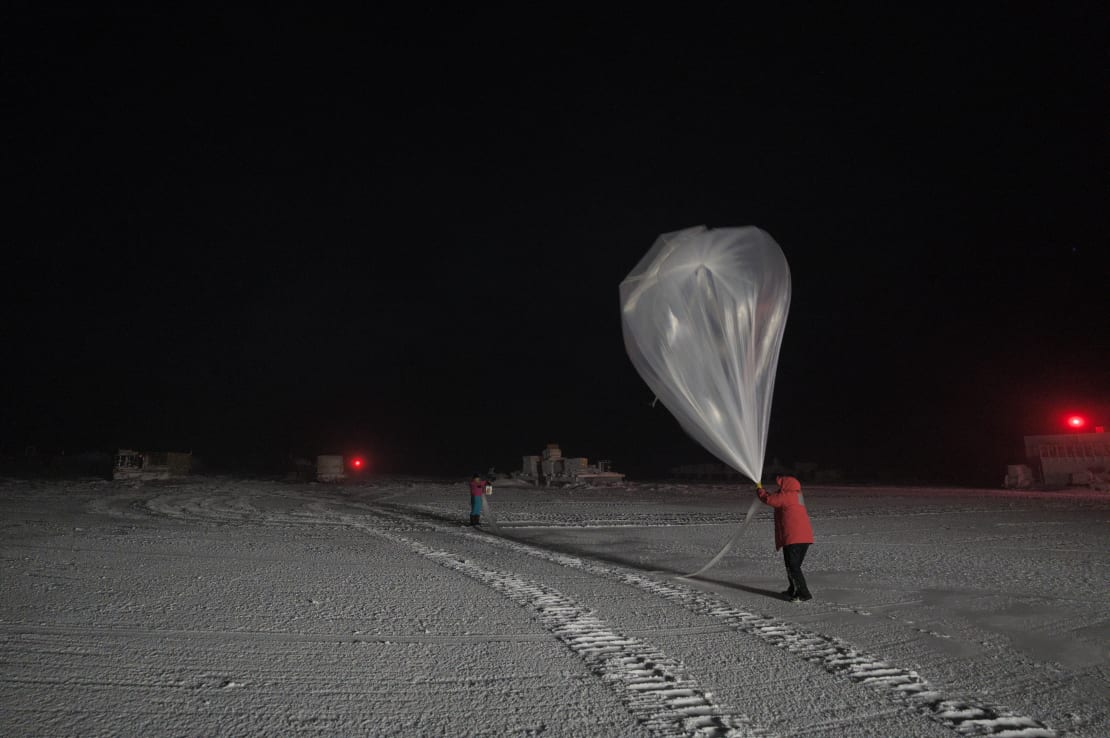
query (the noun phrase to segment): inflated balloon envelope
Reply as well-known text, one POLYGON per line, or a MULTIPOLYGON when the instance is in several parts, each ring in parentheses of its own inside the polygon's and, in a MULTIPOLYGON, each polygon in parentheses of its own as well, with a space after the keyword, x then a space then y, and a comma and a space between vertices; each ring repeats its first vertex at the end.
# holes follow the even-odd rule
MULTIPOLYGON (((790 302, 790 273, 784 254, 771 236, 757 227, 709 229, 701 226, 661 235, 620 286, 624 340, 629 357, 644 380, 687 433, 720 460, 758 483, 762 472, 777 363, 790 302)), ((700 574, 722 558, 742 532, 741 526, 719 554, 696 574, 700 574)), ((743 523, 750 521, 759 500, 754 500, 743 523)))

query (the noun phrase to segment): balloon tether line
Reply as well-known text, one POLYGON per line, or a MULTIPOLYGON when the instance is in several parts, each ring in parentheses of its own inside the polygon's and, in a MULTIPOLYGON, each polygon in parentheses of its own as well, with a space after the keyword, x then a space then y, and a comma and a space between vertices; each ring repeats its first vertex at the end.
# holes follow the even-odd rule
POLYGON ((733 547, 739 539, 753 517, 756 510, 760 502, 757 496, 752 502, 743 521, 740 524, 735 532, 726 542, 720 551, 706 564, 698 570, 692 573, 680 576, 680 578, 691 578, 699 576, 717 564, 733 547))
POLYGON ((495 528, 499 527, 496 515, 494 513, 487 494, 483 494, 482 499, 482 512, 487 515, 488 515, 490 524, 495 528))

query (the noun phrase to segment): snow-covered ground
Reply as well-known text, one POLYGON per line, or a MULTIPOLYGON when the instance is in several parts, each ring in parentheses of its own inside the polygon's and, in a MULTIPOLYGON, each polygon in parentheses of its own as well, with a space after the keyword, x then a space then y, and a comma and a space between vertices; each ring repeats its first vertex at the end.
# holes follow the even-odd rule
POLYGON ((464 527, 467 486, 391 479, 342 487, 193 477, 179 482, 125 484, 102 481, 0 482, 3 569, 0 605, 0 734, 5 736, 422 735, 667 736, 1109 736, 1110 715, 1110 496, 1092 492, 1021 493, 983 490, 812 487, 804 490, 817 537, 804 566, 816 600, 796 605, 776 597, 786 584, 781 557, 773 551, 770 510, 762 509, 731 554, 699 580, 682 579, 714 555, 748 507, 751 491, 733 486, 632 484, 605 490, 540 490, 499 485, 490 502, 499 526, 464 527))

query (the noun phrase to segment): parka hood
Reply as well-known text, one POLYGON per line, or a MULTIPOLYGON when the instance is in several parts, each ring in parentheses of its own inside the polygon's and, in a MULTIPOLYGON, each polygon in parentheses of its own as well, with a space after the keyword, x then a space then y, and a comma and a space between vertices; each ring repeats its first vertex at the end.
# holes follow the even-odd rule
POLYGON ((801 487, 800 483, 796 478, 789 476, 784 476, 779 479, 778 483, 782 492, 801 492, 801 487))

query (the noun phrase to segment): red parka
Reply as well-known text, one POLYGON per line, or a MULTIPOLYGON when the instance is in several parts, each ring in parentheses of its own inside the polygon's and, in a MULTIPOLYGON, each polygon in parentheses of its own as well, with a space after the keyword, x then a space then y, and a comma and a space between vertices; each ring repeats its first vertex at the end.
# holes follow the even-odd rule
POLYGON ((757 492, 761 501, 774 508, 775 536, 776 551, 787 545, 814 542, 813 530, 803 500, 800 483, 796 478, 787 476, 778 479, 780 490, 771 494, 762 488, 758 488, 757 492))
POLYGON ((474 478, 469 481, 470 489, 470 493, 472 497, 476 497, 483 496, 487 483, 484 479, 474 478))

